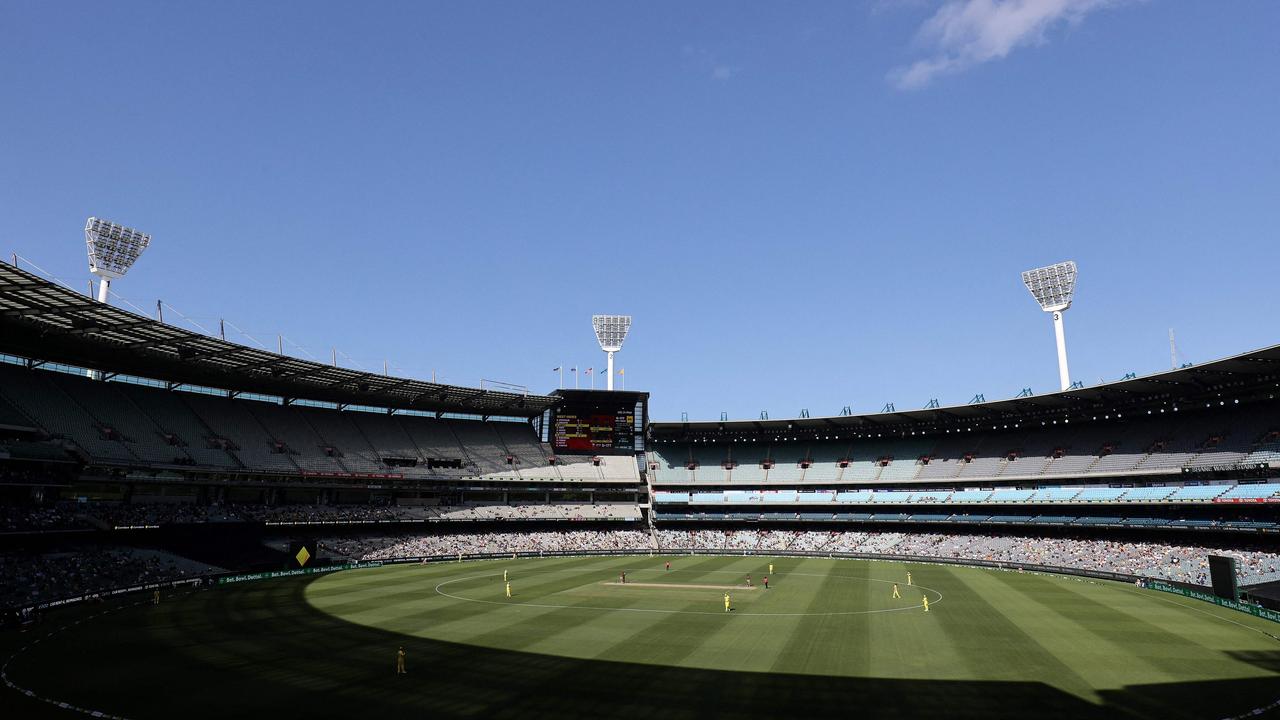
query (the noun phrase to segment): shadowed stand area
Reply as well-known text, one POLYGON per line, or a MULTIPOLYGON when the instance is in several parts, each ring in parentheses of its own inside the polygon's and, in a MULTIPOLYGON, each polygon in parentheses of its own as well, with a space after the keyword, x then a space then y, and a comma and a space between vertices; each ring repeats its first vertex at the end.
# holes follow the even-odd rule
MULTIPOLYGON (((1240 702, 1256 698, 1261 705, 1280 695, 1280 685, 1274 679, 1144 686, 1106 693, 1101 707, 1041 683, 928 681, 728 672, 577 659, 498 650, 405 636, 345 622, 312 608, 303 596, 309 579, 257 583, 191 594, 154 607, 142 605, 77 625, 29 649, 9 668, 13 681, 59 700, 133 718, 259 716, 351 717, 404 716, 545 718, 560 717, 654 717, 696 718, 741 716, 1026 718, 1219 717, 1248 709, 1240 702), (401 644, 408 650, 408 676, 394 676, 394 653, 401 644), (1231 709, 1218 708, 1215 702, 1230 700, 1231 709)), ((77 618, 99 610, 100 606, 56 613, 38 630, 4 637, 5 653, 77 618)), ((78 715, 6 691, 4 703, 22 717, 73 717, 78 715)), ((1273 657, 1257 658, 1259 664, 1275 666, 1273 657)))

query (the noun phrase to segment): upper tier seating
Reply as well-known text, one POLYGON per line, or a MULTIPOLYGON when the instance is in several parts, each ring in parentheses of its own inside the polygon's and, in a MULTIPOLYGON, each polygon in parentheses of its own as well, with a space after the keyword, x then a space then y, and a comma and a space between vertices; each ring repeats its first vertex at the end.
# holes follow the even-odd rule
POLYGON ((302 407, 195 392, 178 392, 130 383, 106 381, 58 372, 37 371, 0 363, 0 426, 38 428, 92 462, 128 465, 160 465, 289 474, 392 474, 415 478, 461 479, 468 478, 640 482, 639 470, 632 457, 563 457, 554 465, 529 424, 520 422, 491 422, 302 407))
POLYGON ((656 485, 698 483, 745 485, 781 482, 795 485, 871 483, 940 485, 948 482, 977 483, 987 480, 1032 480, 1051 477, 1053 485, 1076 478, 1089 479, 1179 475, 1184 468, 1191 469, 1269 463, 1280 467, 1280 435, 1275 423, 1278 408, 1274 402, 1160 415, 1114 418, 1063 425, 946 434, 935 437, 885 437, 764 443, 678 443, 659 441, 650 448, 649 463, 658 466, 653 478, 656 485), (701 469, 693 473, 684 468, 691 460, 701 469), (774 461, 771 469, 760 466, 765 459, 774 461))

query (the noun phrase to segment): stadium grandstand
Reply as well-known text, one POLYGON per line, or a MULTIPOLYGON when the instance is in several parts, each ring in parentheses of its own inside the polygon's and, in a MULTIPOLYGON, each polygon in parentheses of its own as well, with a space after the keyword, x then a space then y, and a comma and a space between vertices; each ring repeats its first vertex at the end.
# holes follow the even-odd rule
POLYGON ((187 592, 264 572, 320 572, 385 564, 580 555, 852 558, 1022 569, 1134 583, 1158 582, 1185 592, 1212 592, 1211 554, 1229 557, 1245 590, 1280 583, 1280 346, 1189 367, 1041 396, 912 411, 759 421, 648 422, 645 392, 564 390, 547 395, 455 386, 350 370, 252 348, 175 327, 99 302, 11 265, 0 265, 0 524, 6 624, 24 628, 59 607, 139 592, 187 592))

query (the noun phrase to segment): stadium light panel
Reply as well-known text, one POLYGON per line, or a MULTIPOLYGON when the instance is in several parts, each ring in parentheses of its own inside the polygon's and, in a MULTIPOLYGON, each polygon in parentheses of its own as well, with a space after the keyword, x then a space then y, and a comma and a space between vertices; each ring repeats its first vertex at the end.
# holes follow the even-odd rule
POLYGON ((607 390, 613 391, 614 379, 614 353, 620 351, 631 326, 631 316, 617 315, 592 315, 592 323, 599 346, 607 354, 607 390))
POLYGON ((631 320, 631 316, 603 315, 593 315, 592 322, 598 343, 604 352, 616 352, 620 350, 629 331, 631 320))
POLYGON ((89 217, 86 223, 85 234, 90 272, 101 278, 98 298, 99 302, 106 302, 110 281, 124 276, 150 244, 151 236, 135 229, 95 217, 89 217))
POLYGON ((1077 274, 1077 266, 1073 260, 1022 272, 1023 282, 1044 311, 1049 312, 1065 310, 1071 306, 1077 274))
POLYGON ((1077 275, 1077 266, 1073 260, 1022 272, 1022 279, 1024 284, 1044 311, 1051 313, 1054 321, 1059 367, 1061 390, 1066 391, 1071 387, 1065 345, 1065 337, 1062 313, 1071 306, 1077 275))

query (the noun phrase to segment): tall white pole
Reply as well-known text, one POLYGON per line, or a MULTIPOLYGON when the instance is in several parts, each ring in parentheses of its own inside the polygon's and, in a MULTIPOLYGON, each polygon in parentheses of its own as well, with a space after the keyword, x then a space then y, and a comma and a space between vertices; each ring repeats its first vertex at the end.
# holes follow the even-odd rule
POLYGON ((1053 311, 1053 316, 1057 347, 1061 390, 1065 391, 1069 388, 1071 384, 1068 367, 1065 343, 1065 338, 1062 311, 1053 311))
MULTIPOLYGON (((107 303, 109 288, 109 279, 105 277, 100 278, 97 300, 101 303, 107 303)), ((86 370, 85 375, 88 379, 98 380, 102 377, 101 373, 94 370, 86 370)))
POLYGON ((607 353, 607 390, 611 391, 614 390, 614 353, 611 351, 607 353))

